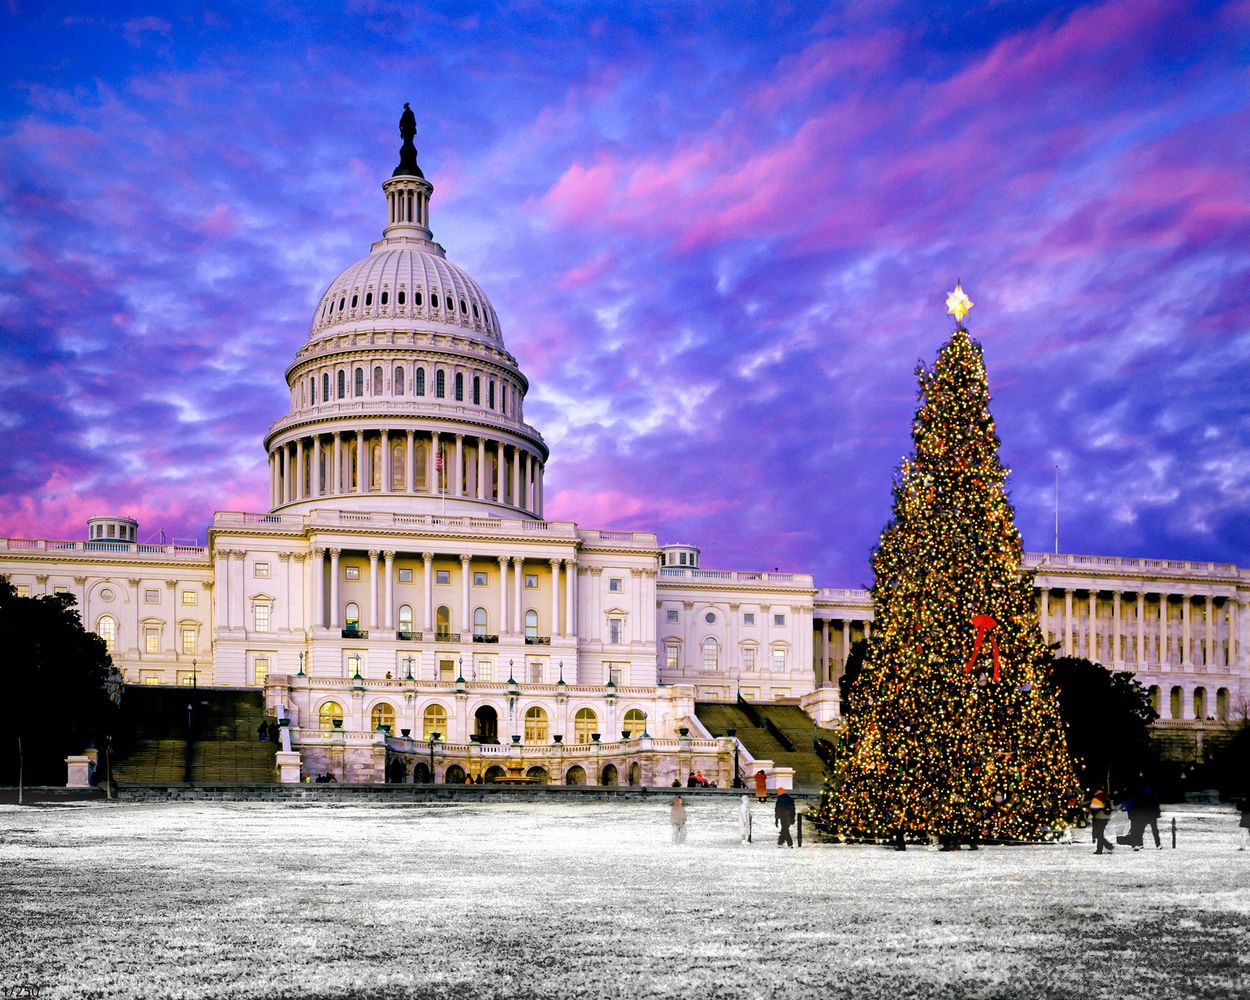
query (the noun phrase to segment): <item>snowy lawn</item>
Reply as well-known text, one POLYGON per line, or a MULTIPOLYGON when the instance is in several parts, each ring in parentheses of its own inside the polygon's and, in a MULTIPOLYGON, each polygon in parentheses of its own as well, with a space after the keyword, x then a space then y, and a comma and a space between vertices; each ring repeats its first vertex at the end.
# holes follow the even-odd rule
POLYGON ((1250 997, 1250 852, 1236 853, 1236 816, 1229 808, 1194 806, 1164 812, 1179 819, 1180 848, 1096 857, 1083 830, 1076 845, 986 848, 977 853, 814 845, 780 851, 773 845, 771 807, 755 806, 757 841, 739 845, 733 799, 691 801, 687 844, 671 847, 665 794, 652 803, 322 804, 247 803, 73 804, 0 809, 0 997, 29 985, 42 997, 385 998, 785 998, 1250 997))

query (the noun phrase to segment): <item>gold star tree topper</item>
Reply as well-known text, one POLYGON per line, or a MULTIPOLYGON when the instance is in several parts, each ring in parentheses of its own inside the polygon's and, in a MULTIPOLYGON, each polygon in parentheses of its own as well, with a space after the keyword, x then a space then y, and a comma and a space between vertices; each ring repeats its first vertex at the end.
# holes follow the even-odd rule
POLYGON ((945 301, 948 308, 948 314, 953 316, 960 325, 974 304, 963 290, 958 280, 953 291, 949 293, 945 301))

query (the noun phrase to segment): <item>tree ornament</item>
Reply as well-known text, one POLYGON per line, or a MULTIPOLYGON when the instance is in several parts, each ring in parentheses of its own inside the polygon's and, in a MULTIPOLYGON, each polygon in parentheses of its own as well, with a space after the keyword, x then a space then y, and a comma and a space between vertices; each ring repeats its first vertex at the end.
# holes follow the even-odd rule
MULTIPOLYGON (((978 629, 972 653, 964 669, 965 673, 971 672, 974 667, 984 639, 997 625, 996 619, 986 614, 978 614, 971 619, 971 623, 978 629)), ((993 679, 996 683, 1000 678, 1000 667, 999 652, 996 637, 990 633, 993 665, 993 679)))

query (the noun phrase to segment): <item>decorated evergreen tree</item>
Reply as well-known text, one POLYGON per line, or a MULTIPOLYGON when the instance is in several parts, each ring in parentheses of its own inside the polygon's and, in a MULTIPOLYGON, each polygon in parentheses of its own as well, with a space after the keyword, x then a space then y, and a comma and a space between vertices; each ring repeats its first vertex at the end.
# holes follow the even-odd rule
POLYGON ((1032 575, 1021 570, 1022 546, 1004 485, 1008 470, 1001 464, 982 351, 961 323, 971 303, 958 285, 946 302, 958 325, 931 368, 917 366, 920 405, 913 423, 914 455, 904 459, 895 479, 893 515, 873 553, 873 628, 861 678, 855 686, 843 740, 813 818, 826 833, 849 838, 995 838, 1038 841, 1073 820, 1081 795, 1065 740, 1057 699, 1047 671, 1048 654, 1035 611, 1032 575))

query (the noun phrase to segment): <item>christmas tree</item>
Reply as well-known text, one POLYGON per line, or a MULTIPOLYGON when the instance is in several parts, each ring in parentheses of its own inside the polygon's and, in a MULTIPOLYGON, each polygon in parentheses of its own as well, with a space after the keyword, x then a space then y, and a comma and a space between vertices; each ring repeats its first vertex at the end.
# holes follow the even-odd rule
POLYGON ((1080 793, 1066 744, 1057 699, 1048 678, 1049 655, 1036 618, 1032 575, 1021 571, 1022 545, 1008 497, 981 348, 961 323, 971 303, 958 285, 946 302, 958 325, 932 366, 917 365, 919 407, 913 423, 914 454, 903 461, 895 479, 893 513, 873 553, 873 627, 863 672, 853 691, 843 739, 814 818, 823 831, 838 837, 862 838, 1045 839, 1074 820, 1080 793))

